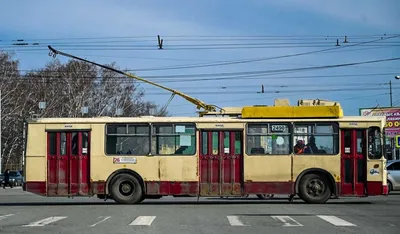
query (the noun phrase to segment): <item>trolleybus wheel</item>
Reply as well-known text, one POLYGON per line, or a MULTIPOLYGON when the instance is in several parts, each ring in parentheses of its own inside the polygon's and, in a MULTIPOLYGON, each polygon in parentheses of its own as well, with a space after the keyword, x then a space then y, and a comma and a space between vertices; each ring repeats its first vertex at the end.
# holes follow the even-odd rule
POLYGON ((256 194, 256 196, 260 199, 269 199, 274 197, 274 194, 256 194))
POLYGON ((317 174, 306 174, 301 180, 299 186, 299 195, 305 202, 310 203, 319 203, 317 204, 325 203, 330 197, 331 193, 330 189, 329 184, 325 177, 317 174))
POLYGON ((137 178, 129 174, 118 174, 115 179, 113 179, 110 190, 111 196, 117 203, 131 204, 142 202, 144 197, 142 188, 140 183, 137 178))

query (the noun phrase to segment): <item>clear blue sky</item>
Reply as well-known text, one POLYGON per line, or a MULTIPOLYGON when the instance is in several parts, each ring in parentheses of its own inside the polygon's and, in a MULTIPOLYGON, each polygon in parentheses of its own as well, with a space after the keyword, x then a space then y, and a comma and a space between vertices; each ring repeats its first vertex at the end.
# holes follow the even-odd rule
MULTIPOLYGON (((367 46, 355 46, 325 53, 317 53, 308 55, 223 66, 198 67, 189 69, 145 71, 137 69, 154 68, 181 65, 271 57, 333 48, 338 38, 343 47, 344 35, 348 35, 348 42, 354 43, 379 39, 368 35, 400 34, 400 0, 356 0, 352 1, 286 0, 269 1, 265 0, 227 1, 208 0, 200 1, 161 1, 135 1, 129 0, 107 1, 103 0, 71 1, 24 1, 14 0, 0 3, 0 49, 15 52, 15 58, 21 59, 21 70, 44 67, 42 66, 52 60, 44 46, 51 44, 56 48, 101 63, 116 62, 120 67, 135 70, 138 76, 158 76, 153 80, 190 94, 206 102, 222 106, 239 106, 261 104, 272 105, 274 98, 289 98, 292 104, 296 104, 298 99, 316 98, 334 100, 342 103, 346 115, 358 115, 358 107, 389 106, 389 86, 378 84, 393 81, 393 103, 400 105, 400 81, 394 79, 394 73, 400 74, 400 61, 396 61, 322 70, 302 71, 237 79, 211 80, 212 76, 202 76, 209 80, 193 81, 196 77, 175 78, 173 82, 167 82, 159 77, 167 75, 242 72, 299 68, 313 66, 320 66, 400 57, 400 37, 383 41, 367 46), (156 45, 157 33, 164 38, 165 50, 150 49, 144 50, 67 50, 72 47, 56 46, 61 42, 54 39, 106 37, 130 37, 153 36, 153 38, 130 38, 130 45, 156 45), (203 49, 171 50, 168 46, 177 46, 185 44, 197 46, 207 44, 224 43, 235 44, 252 43, 276 43, 267 48, 203 49), (27 51, 20 48, 6 46, 16 39, 34 39, 42 50, 27 51), (260 40, 239 40, 238 36, 286 36, 281 38, 265 37, 260 40), (257 94, 262 83, 266 90, 283 92, 276 94, 257 94), (198 36, 230 36, 208 41, 198 36), (348 76, 300 78, 306 76, 361 75, 368 74, 364 76, 348 76), (309 43, 315 40, 315 47, 300 47, 302 42, 309 43), (297 43, 291 47, 282 47, 286 43, 297 43), (194 42, 183 36, 193 36, 194 42), (320 36, 316 39, 310 39, 310 36, 320 36), (322 47, 317 47, 321 42, 326 44, 322 47), (346 89, 341 92, 331 90, 346 89), (388 74, 373 76, 369 74, 388 74), (301 94, 305 90, 313 90, 301 94)), ((195 106, 176 96, 168 108, 172 115, 195 115, 195 106)), ((162 105, 166 102, 169 96, 167 92, 142 84, 147 94, 146 98, 162 105)), ((109 45, 119 45, 115 42, 109 42, 109 45)), ((77 39, 75 45, 84 41, 77 39)), ((62 42, 74 42, 70 39, 62 42)))

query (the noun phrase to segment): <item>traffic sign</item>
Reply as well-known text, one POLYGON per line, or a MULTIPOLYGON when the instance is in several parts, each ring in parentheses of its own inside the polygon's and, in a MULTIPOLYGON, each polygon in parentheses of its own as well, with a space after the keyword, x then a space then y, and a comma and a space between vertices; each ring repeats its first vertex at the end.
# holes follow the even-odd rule
POLYGON ((400 148, 400 135, 396 135, 395 137, 396 145, 397 148, 400 148))

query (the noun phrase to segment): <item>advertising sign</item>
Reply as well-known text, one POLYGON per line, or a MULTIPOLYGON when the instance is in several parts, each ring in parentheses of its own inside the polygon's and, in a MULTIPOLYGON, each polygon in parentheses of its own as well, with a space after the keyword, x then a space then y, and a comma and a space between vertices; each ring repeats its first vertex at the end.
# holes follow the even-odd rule
POLYGON ((391 108, 387 107, 389 108, 361 108, 360 111, 360 115, 363 116, 386 116, 386 130, 385 132, 387 137, 395 137, 396 135, 400 135, 400 108, 391 108))

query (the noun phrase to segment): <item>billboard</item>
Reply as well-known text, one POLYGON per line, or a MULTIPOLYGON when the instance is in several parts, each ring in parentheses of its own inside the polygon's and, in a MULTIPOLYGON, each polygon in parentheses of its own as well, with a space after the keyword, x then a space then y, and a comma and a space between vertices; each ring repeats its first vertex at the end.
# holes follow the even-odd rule
POLYGON ((363 116, 386 116, 386 130, 385 132, 387 137, 395 137, 396 135, 400 135, 400 107, 391 108, 387 107, 388 108, 360 108, 360 115, 363 116))

